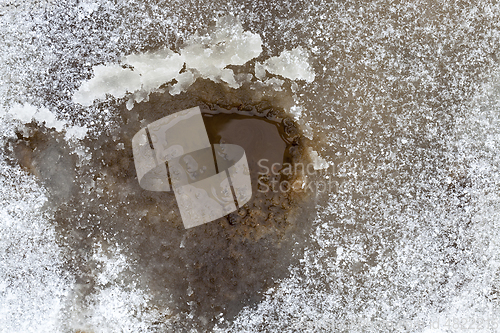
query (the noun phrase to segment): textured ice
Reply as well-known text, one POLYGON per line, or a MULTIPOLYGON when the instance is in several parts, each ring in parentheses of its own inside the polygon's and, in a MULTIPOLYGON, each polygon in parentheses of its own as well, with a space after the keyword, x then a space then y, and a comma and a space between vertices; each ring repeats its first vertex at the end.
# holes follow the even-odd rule
MULTIPOLYGON (((500 199, 499 194, 500 142, 498 59, 500 5, 490 1, 452 2, 405 1, 394 3, 269 1, 265 2, 228 1, 108 2, 79 1, 79 5, 61 3, 18 1, 0 4, 0 37, 0 107, 5 111, 29 104, 48 109, 55 117, 88 126, 90 135, 112 127, 113 106, 83 108, 71 102, 72 93, 86 105, 110 92, 131 98, 129 106, 147 97, 138 83, 93 80, 93 68, 112 67, 110 74, 125 73, 137 79, 133 69, 121 59, 127 55, 152 55, 165 47, 182 56, 182 47, 195 40, 212 51, 217 34, 203 32, 219 14, 237 13, 244 31, 261 38, 262 55, 247 71, 261 81, 272 75, 297 78, 298 84, 294 89, 302 126, 309 126, 323 158, 336 164, 337 176, 345 181, 344 192, 327 194, 318 200, 317 215, 302 263, 290 268, 290 276, 268 291, 261 302, 240 312, 233 323, 219 322, 218 332, 278 331, 411 332, 458 331, 444 325, 451 320, 463 319, 488 320, 499 318, 500 262, 500 199), (314 81, 305 89, 300 85, 313 77, 305 65, 289 70, 287 59, 299 46, 310 51, 309 64, 314 70, 314 81), (440 330, 428 327, 440 319, 440 330)), ((79 287, 71 281, 71 273, 61 269, 61 257, 71 257, 55 244, 56 232, 41 209, 45 191, 21 169, 1 162, 1 190, 0 329, 9 332, 71 332, 80 328, 101 332, 145 332, 161 319, 171 325, 183 321, 144 305, 149 300, 148 289, 138 287, 122 264, 133 265, 117 247, 111 247, 106 255, 96 258, 104 268, 97 272, 100 282, 110 281, 110 285, 96 285, 90 304, 72 303, 79 287)), ((193 68, 179 73, 169 90, 173 94, 181 92, 200 74, 193 68)), ((208 53, 202 65, 206 75, 235 85, 229 72, 214 73, 207 64, 215 62, 208 53)), ((30 122, 37 110, 22 107, 19 122, 30 122)), ((12 137, 17 121, 2 124, 2 134, 12 137)), ((230 35, 232 31, 222 31, 220 36, 230 35)))

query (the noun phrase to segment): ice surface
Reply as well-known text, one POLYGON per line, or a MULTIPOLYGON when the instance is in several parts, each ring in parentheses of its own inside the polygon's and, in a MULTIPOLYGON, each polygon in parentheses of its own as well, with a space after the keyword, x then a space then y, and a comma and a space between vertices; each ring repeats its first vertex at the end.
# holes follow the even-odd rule
MULTIPOLYGON (((18 1, 1 4, 0 36, 0 106, 12 121, 2 125, 2 134, 12 137, 18 124, 34 120, 55 128, 62 119, 88 126, 88 136, 108 130, 112 125, 113 103, 85 108, 72 104, 71 97, 87 106, 107 96, 127 97, 128 107, 148 98, 149 90, 166 83, 171 94, 180 94, 200 76, 225 82, 235 87, 241 83, 231 63, 247 61, 242 55, 242 46, 250 45, 248 56, 262 52, 248 70, 260 84, 273 74, 285 79, 284 90, 291 79, 299 82, 291 88, 296 96, 294 114, 300 117, 302 129, 308 126, 322 156, 337 166, 335 177, 345 180, 344 192, 326 194, 318 200, 317 216, 302 263, 290 268, 291 276, 277 283, 259 303, 240 312, 232 323, 219 322, 219 332, 275 331, 392 331, 437 332, 428 325, 439 317, 443 326, 447 320, 470 318, 483 321, 499 317, 500 254, 499 233, 499 88, 497 55, 500 36, 498 29, 499 5, 488 1, 469 3, 406 1, 395 3, 269 1, 265 3, 232 1, 107 2, 80 1, 79 5, 45 2, 18 1), (190 68, 171 67, 178 72, 169 82, 168 54, 155 55, 166 47, 180 57, 190 57, 190 68), (214 16, 237 13, 243 29, 221 25, 212 33, 203 32, 214 23, 214 16), (139 70, 149 73, 144 83, 139 70), (137 69, 125 61, 136 61, 137 69), (410 328, 392 326, 407 323, 410 328), (213 44, 229 38, 228 43, 213 44)), ((95 332, 116 331, 146 332, 157 321, 167 322, 173 330, 183 320, 144 306, 150 298, 147 288, 137 286, 122 264, 132 265, 126 253, 115 246, 97 260, 104 268, 95 272, 101 282, 93 290, 91 305, 74 302, 67 289, 78 290, 61 266, 61 257, 71 256, 55 245, 56 232, 40 209, 45 191, 21 169, 1 163, 1 203, 0 318, 0 328, 10 332, 62 332, 91 327, 95 332)))
POLYGON ((61 268, 63 250, 56 243, 56 233, 47 216, 42 213, 41 207, 47 200, 43 189, 39 187, 33 179, 17 168, 8 167, 4 162, 0 162, 0 250, 2 254, 0 262, 0 331, 11 332, 47 332, 59 330, 61 320, 65 310, 65 302, 73 282, 61 268))

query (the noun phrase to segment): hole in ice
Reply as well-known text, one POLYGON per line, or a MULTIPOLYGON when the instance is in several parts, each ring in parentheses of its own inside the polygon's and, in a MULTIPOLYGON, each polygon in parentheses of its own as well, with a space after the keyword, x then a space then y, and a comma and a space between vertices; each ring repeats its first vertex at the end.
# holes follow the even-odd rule
POLYGON ((216 317, 221 313, 230 321, 242 308, 259 300, 263 292, 287 275, 289 265, 300 258, 313 210, 313 193, 286 190, 261 190, 275 181, 302 181, 301 175, 282 173, 285 164, 310 163, 300 127, 279 108, 287 98, 286 92, 279 92, 265 100, 262 92, 243 88, 235 90, 208 80, 198 80, 187 92, 174 96, 159 93, 151 94, 148 102, 139 103, 130 112, 123 104, 117 108, 115 120, 119 126, 104 131, 96 137, 87 137, 81 141, 89 159, 80 163, 60 134, 32 124, 28 125, 29 132, 8 143, 17 163, 36 176, 46 185, 54 208, 54 220, 61 245, 68 250, 67 267, 77 278, 79 299, 85 299, 104 286, 99 281, 100 267, 91 256, 97 243, 103 248, 119 245, 132 264, 120 273, 121 281, 134 281, 136 287, 146 291, 151 296, 150 307, 177 314, 184 321, 205 327, 213 324, 216 317), (252 182, 252 199, 236 211, 215 221, 189 229, 184 229, 174 194, 170 192, 155 192, 143 190, 138 183, 132 153, 132 137, 146 125, 169 114, 199 105, 211 143, 233 143, 244 147, 247 156, 252 182))

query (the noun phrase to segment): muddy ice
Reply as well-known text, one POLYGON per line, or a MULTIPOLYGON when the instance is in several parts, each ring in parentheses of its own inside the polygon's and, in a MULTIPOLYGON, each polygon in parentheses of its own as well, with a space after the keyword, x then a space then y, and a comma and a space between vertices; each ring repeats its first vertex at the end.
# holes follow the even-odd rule
POLYGON ((36 327, 41 331, 81 332, 210 330, 217 331, 431 331, 451 329, 449 324, 473 326, 479 323, 494 332, 498 314, 499 267, 498 128, 498 4, 486 1, 476 3, 398 2, 199 2, 81 2, 76 3, 14 1, 0 6, 1 65, 0 106, 2 142, 0 169, 0 248, 3 252, 0 272, 0 327, 26 332, 36 327), (164 116, 199 105, 212 143, 233 142, 246 148, 252 168, 253 199, 246 207, 214 222, 185 231, 172 193, 143 191, 137 183, 130 140, 139 129, 164 116), (311 164, 317 175, 254 174, 260 158, 276 163, 311 164), (319 180, 336 184, 333 191, 258 192, 278 179, 305 185, 319 180))

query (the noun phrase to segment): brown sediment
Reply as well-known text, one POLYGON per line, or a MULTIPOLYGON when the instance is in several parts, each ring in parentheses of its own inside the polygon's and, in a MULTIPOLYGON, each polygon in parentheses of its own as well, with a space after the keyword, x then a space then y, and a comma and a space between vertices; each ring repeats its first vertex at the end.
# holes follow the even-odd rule
MULTIPOLYGON (((212 326, 215 318, 221 314, 228 321, 244 307, 258 301, 265 290, 287 276, 289 265, 300 258, 313 209, 314 197, 311 193, 288 191, 262 191, 261 186, 274 180, 294 182, 297 176, 271 173, 263 175, 257 161, 267 159, 266 165, 289 163, 308 163, 304 140, 297 124, 279 107, 289 102, 285 91, 269 95, 264 100, 262 93, 245 87, 237 90, 206 80, 198 80, 187 92, 176 96, 157 93, 150 96, 149 101, 138 104, 131 112, 122 105, 116 110, 118 126, 116 130, 105 131, 97 137, 84 139, 82 143, 92 155, 89 161, 80 165, 70 155, 60 135, 32 125, 32 135, 10 142, 19 164, 36 175, 40 175, 40 166, 45 163, 43 156, 60 153, 67 168, 75 168, 74 183, 65 200, 56 202, 54 221, 59 232, 59 241, 68 251, 67 269, 74 271, 83 298, 92 294, 100 287, 94 277, 100 272, 90 256, 97 243, 103 243, 103 249, 116 243, 134 264, 120 278, 138 282, 137 287, 148 291, 153 297, 151 305, 158 309, 168 309, 179 316, 179 328, 190 324, 202 327, 212 326), (153 192, 144 190, 138 185, 132 153, 132 138, 141 128, 162 117, 195 106, 200 106, 211 144, 223 142, 237 144, 244 148, 248 159, 252 182, 252 199, 237 211, 215 221, 188 230, 184 230, 173 192, 153 192)), ((40 177, 45 183, 51 180, 40 177)))
POLYGON ((270 178, 275 178, 277 183, 284 180, 294 182, 287 175, 279 174, 280 166, 300 161, 303 154, 300 136, 293 122, 281 113, 268 111, 260 112, 255 108, 247 107, 246 111, 237 108, 225 109, 213 105, 210 109, 202 108, 203 115, 209 138, 212 143, 227 143, 236 144, 244 148, 248 160, 252 186, 252 200, 243 207, 221 220, 222 225, 228 223, 232 226, 227 231, 231 237, 247 237, 255 240, 272 233, 278 241, 292 223, 293 217, 289 213, 298 199, 296 194, 292 192, 282 192, 277 189, 273 192, 270 186, 266 187, 270 191, 263 191, 262 184, 269 183, 270 178), (279 168, 273 172, 270 171, 272 164, 279 168))

